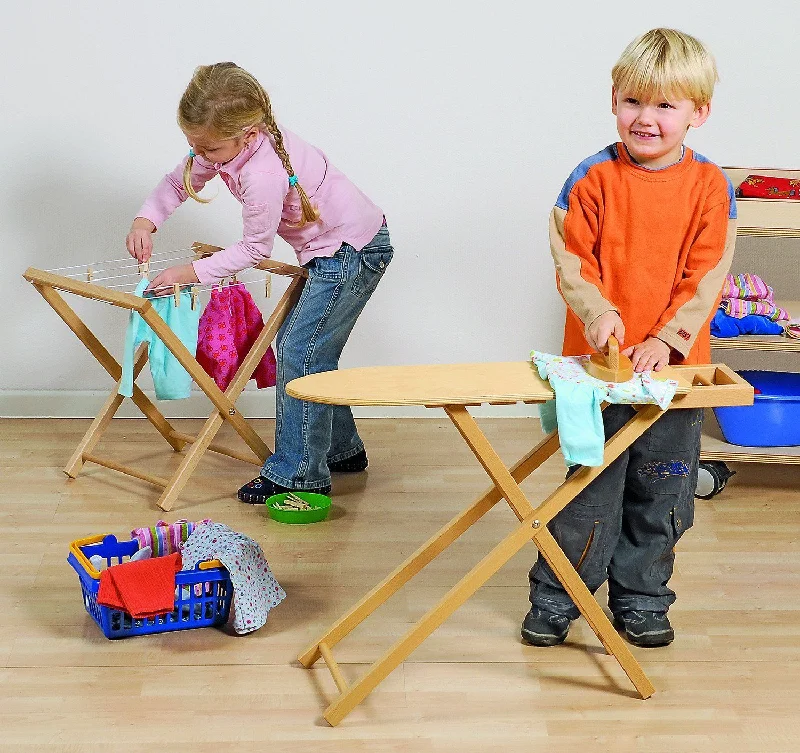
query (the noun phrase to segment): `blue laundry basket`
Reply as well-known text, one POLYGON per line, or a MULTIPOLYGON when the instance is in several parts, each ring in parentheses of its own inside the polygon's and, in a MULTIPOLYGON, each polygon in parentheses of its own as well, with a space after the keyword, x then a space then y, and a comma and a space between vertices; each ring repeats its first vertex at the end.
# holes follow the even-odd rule
POLYGON ((177 572, 174 610, 169 613, 142 619, 134 619, 130 614, 98 604, 97 599, 100 583, 100 574, 88 560, 94 555, 101 555, 109 566, 124 562, 140 548, 137 539, 119 542, 114 535, 98 535, 72 542, 67 560, 79 576, 85 608, 108 638, 115 639, 140 635, 206 627, 225 624, 229 618, 233 589, 228 571, 218 561, 200 562, 194 570, 177 572))
POLYGON ((755 388, 754 404, 750 406, 724 407, 713 408, 726 442, 736 445, 758 447, 791 446, 800 445, 800 373, 746 370, 737 372, 755 388))

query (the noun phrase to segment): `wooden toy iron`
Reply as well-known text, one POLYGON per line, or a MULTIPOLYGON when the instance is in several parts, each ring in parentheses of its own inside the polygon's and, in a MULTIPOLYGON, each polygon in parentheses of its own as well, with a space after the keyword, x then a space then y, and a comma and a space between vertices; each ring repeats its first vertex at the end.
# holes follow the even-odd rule
POLYGON ((603 381, 619 383, 627 381, 633 378, 633 368, 631 360, 626 356, 620 354, 618 341, 612 334, 608 341, 606 352, 592 354, 590 360, 586 366, 587 372, 592 376, 603 381))

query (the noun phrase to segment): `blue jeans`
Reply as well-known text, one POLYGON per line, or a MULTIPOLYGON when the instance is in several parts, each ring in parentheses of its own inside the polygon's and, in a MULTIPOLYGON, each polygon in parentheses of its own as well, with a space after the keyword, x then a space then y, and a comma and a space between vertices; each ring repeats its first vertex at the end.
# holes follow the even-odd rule
POLYGON ((280 329, 277 338, 276 430, 275 452, 263 465, 260 475, 279 485, 290 488, 313 491, 330 485, 329 462, 345 460, 364 451, 364 446, 357 432, 351 409, 347 406, 331 406, 299 400, 286 395, 285 387, 291 380, 310 374, 337 369, 342 351, 358 317, 380 281, 393 256, 388 227, 384 224, 374 238, 359 252, 346 243, 331 257, 317 257, 304 266, 309 273, 300 298, 280 329))
MULTIPOLYGON (((548 528, 589 589, 593 594, 607 579, 609 584, 609 609, 615 614, 633 610, 666 612, 676 597, 668 585, 674 566, 674 546, 685 531, 692 527, 703 415, 702 409, 672 409, 660 418, 553 519, 548 528)), ((578 610, 545 560, 540 555, 530 573, 531 603, 535 607, 574 619, 580 615, 578 610)), ((602 414, 607 441, 636 413, 630 405, 609 405, 602 414)))

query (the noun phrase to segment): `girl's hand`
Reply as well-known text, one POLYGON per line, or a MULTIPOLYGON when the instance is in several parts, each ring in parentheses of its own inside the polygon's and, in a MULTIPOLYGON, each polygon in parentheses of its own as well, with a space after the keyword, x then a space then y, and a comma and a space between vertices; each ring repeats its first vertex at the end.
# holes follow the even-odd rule
POLYGON ((622 354, 630 357, 634 368, 634 371, 638 373, 651 370, 658 372, 669 363, 669 358, 671 350, 670 346, 660 339, 654 337, 650 337, 642 343, 625 349, 622 354))
POLYGON ((126 238, 126 246, 129 253, 140 263, 148 261, 152 253, 153 245, 151 235, 156 229, 155 225, 148 219, 141 217, 136 217, 133 222, 130 230, 126 238))
POLYGON ((585 337, 590 346, 600 352, 606 345, 610 335, 614 335, 621 346, 624 341, 625 328, 621 318, 616 311, 610 310, 594 319, 585 329, 585 337))
POLYGON ((153 292, 162 287, 161 293, 171 292, 172 286, 176 284, 190 284, 199 282, 194 270, 193 265, 189 263, 168 268, 159 273, 149 284, 144 292, 153 292))

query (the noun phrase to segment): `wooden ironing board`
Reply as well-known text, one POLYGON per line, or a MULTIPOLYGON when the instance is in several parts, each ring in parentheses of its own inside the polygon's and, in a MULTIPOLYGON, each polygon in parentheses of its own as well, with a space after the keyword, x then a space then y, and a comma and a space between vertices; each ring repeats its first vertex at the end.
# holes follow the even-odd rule
MULTIPOLYGON (((158 500, 159 507, 167 512, 171 509, 206 450, 218 453, 260 466, 272 452, 237 409, 235 403, 302 292, 307 273, 304 268, 266 259, 254 268, 291 278, 289 285, 225 391, 221 390, 155 310, 149 299, 31 267, 23 275, 39 292, 87 348, 117 384, 77 447, 63 471, 71 478, 77 478, 86 462, 91 462, 161 487, 163 491, 158 500), (194 436, 176 430, 138 386, 134 383, 132 400, 175 452, 182 452, 187 445, 192 445, 170 478, 164 478, 95 454, 94 449, 125 398, 117 393, 122 367, 68 304, 59 290, 138 312, 213 404, 213 409, 199 434, 194 436), (251 454, 223 446, 212 441, 225 421, 229 422, 251 450, 251 454)), ((147 344, 142 344, 134 357, 134 381, 148 361, 147 344)), ((196 242, 192 247, 198 258, 217 252, 222 248, 196 242)))
MULTIPOLYGON (((309 667, 323 657, 341 694, 326 710, 323 717, 332 725, 336 725, 357 705, 435 629, 530 540, 535 544, 608 652, 613 654, 643 699, 649 697, 655 689, 632 654, 553 537, 546 524, 643 433, 665 413, 655 405, 639 406, 635 416, 606 443, 603 467, 582 467, 535 508, 518 486, 560 447, 557 433, 550 434, 510 468, 506 467, 466 408, 480 404, 542 403, 553 398, 553 392, 530 362, 500 363, 361 368, 314 374, 288 383, 288 395, 303 400, 335 405, 389 406, 414 405, 443 408, 494 484, 486 492, 452 520, 371 591, 298 657, 303 666, 309 667), (450 591, 354 683, 349 684, 332 654, 332 648, 411 578, 446 549, 500 500, 505 498, 520 524, 475 566, 450 591)), ((753 400, 753 387, 724 365, 671 367, 660 374, 678 379, 679 387, 669 409, 751 404, 753 400)))

